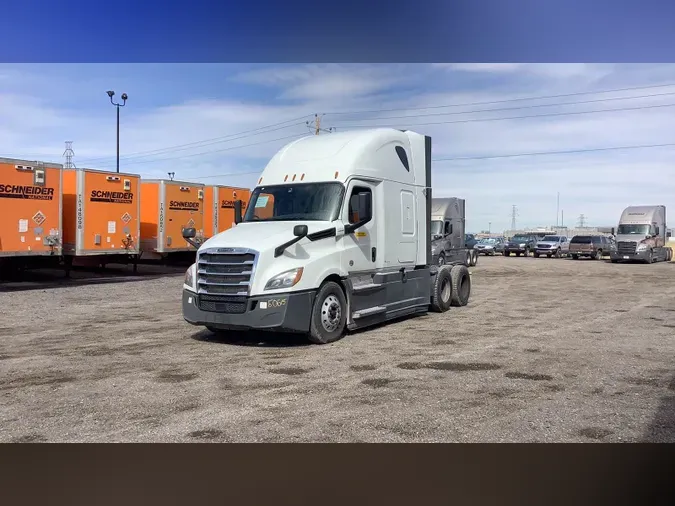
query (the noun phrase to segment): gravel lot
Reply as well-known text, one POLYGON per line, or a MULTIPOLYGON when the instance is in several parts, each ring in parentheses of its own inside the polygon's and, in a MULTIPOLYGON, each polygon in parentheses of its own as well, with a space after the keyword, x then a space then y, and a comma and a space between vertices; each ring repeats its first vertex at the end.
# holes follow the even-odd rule
POLYGON ((163 276, 118 277, 104 284, 99 277, 84 281, 0 285, 0 442, 188 442, 192 441, 293 442, 586 442, 675 441, 675 263, 621 265, 589 260, 483 257, 472 271, 473 291, 470 306, 393 323, 351 335, 330 346, 306 345, 303 340, 274 334, 220 338, 184 323, 181 314, 182 269, 163 276))

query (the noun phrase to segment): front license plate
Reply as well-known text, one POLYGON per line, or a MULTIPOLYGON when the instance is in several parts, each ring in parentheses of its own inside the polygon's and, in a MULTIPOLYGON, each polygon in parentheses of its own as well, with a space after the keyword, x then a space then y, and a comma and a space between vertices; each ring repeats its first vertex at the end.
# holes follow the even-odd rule
POLYGON ((629 258, 629 256, 623 256, 623 260, 624 259, 628 260, 629 258))

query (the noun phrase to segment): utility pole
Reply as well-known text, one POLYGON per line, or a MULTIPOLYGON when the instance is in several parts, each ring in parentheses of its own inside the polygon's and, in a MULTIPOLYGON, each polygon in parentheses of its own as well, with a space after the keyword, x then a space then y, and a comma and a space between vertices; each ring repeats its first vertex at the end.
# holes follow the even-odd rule
POLYGON ((327 129, 321 128, 321 117, 324 115, 315 114, 315 118, 313 127, 310 127, 310 122, 306 120, 306 125, 312 130, 313 130, 314 135, 318 135, 321 131, 330 133, 334 131, 335 127, 331 127, 327 129))
POLYGON ((564 228, 564 210, 561 210, 561 228, 564 228))
POLYGON ((73 141, 66 141, 65 143, 66 147, 64 152, 63 155, 66 159, 65 163, 64 168, 75 168, 73 161, 74 152, 72 148, 73 141))
POLYGON ((557 199, 556 218, 556 228, 557 228, 559 224, 558 220, 559 216, 559 210, 560 198, 560 194, 558 191, 557 195, 557 199))
POLYGON ((517 210, 517 206, 515 205, 512 206, 511 221, 511 230, 514 231, 516 230, 516 224, 517 210))
POLYGON ((491 234, 491 222, 489 222, 488 227, 488 234, 491 234))
POLYGON ((579 217, 579 228, 584 228, 586 225, 586 217, 582 213, 579 217))

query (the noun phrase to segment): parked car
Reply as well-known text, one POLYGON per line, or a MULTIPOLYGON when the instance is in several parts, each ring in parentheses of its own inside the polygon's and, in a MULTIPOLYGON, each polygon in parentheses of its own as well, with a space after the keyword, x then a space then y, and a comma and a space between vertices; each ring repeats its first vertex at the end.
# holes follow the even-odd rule
POLYGON ((569 252, 569 241, 566 236, 554 235, 547 235, 537 242, 534 254, 534 258, 544 255, 550 258, 554 255, 557 259, 565 255, 569 252))
POLYGON ((575 260, 581 257, 588 257, 592 259, 602 259, 602 256, 607 255, 615 248, 614 244, 608 237, 600 235, 577 235, 571 239, 569 249, 569 255, 575 260))
POLYGON ((474 247, 478 254, 483 254, 487 256, 494 256, 498 252, 503 251, 503 244, 504 242, 502 238, 483 238, 478 241, 474 247), (498 250, 498 246, 502 246, 498 250))
POLYGON ((473 234, 465 234, 465 247, 469 249, 472 249, 477 243, 478 242, 473 234))
POLYGON ((527 234, 517 234, 505 243, 503 255, 509 257, 511 253, 515 253, 516 257, 522 254, 525 256, 529 256, 530 252, 534 251, 536 247, 537 239, 535 235, 527 234))

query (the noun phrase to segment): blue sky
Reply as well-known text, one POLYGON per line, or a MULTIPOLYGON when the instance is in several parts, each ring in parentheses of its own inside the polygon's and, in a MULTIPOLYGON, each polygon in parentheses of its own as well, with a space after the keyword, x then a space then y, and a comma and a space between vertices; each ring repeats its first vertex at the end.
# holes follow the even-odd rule
MULTIPOLYGON (((63 162, 64 141, 72 139, 77 167, 115 169, 115 112, 104 92, 109 89, 130 94, 128 104, 122 111, 121 170, 149 177, 165 177, 167 172, 175 172, 178 179, 252 186, 267 160, 286 142, 309 131, 304 122, 320 112, 323 127, 390 126, 413 129, 433 136, 434 158, 481 157, 496 155, 666 143, 673 142, 675 107, 651 107, 675 104, 675 87, 656 87, 675 83, 675 64, 430 64, 0 64, 0 156, 63 162), (458 107, 443 106, 618 89, 653 85, 650 89, 458 107), (637 107, 643 109, 584 114, 565 113, 637 107), (613 99, 579 105, 572 102, 613 99)), ((510 225, 511 204, 519 206, 518 226, 541 226, 555 223, 558 190, 566 224, 572 225, 582 212, 590 225, 612 225, 623 207, 633 204, 665 204, 675 212, 675 147, 639 150, 433 162, 435 195, 466 197, 468 229, 504 229, 510 225)))

